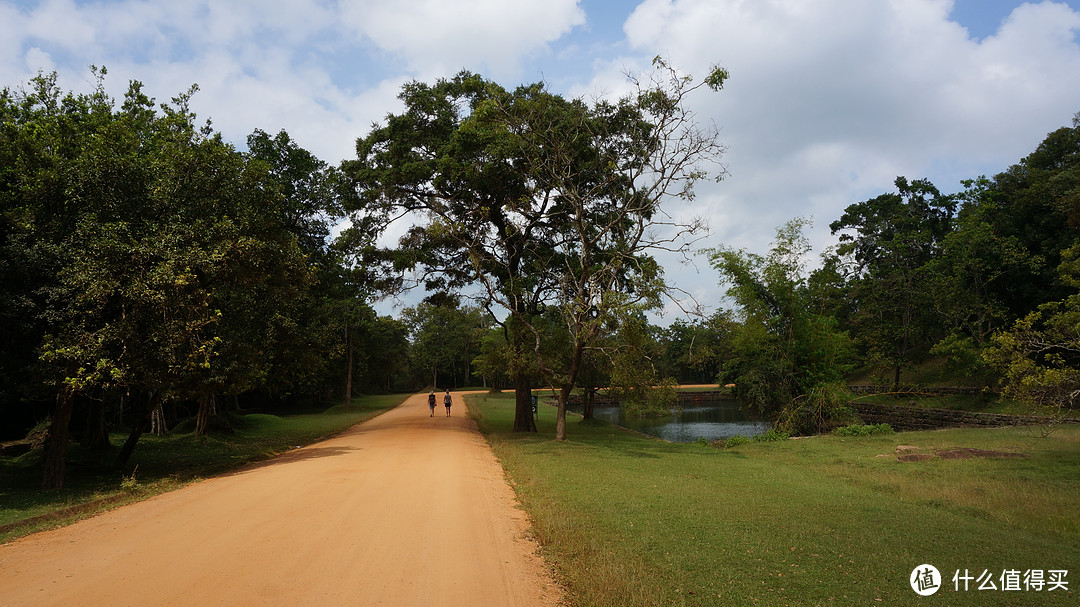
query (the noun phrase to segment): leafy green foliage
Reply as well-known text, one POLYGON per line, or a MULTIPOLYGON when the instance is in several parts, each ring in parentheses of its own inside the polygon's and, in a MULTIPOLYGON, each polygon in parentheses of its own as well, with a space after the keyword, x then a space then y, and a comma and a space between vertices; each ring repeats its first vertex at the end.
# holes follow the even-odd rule
POLYGON ((678 318, 669 326, 658 331, 657 340, 661 343, 658 367, 662 375, 673 377, 686 384, 717 383, 723 373, 724 366, 732 358, 732 337, 738 326, 729 311, 720 310, 703 319, 696 319, 689 322, 678 318))
POLYGON ((851 296, 857 303, 851 320, 871 359, 894 368, 893 385, 899 386, 902 369, 909 364, 912 350, 933 342, 936 324, 931 313, 934 293, 929 284, 931 274, 922 269, 939 255, 943 241, 950 232, 957 203, 955 197, 943 195, 929 181, 898 177, 895 182, 898 191, 849 206, 840 219, 829 224, 833 233, 840 233, 839 255, 852 257, 858 276, 852 286, 851 296))
POLYGON ((1038 412, 1059 416, 1067 409, 1076 408, 1080 392, 1080 295, 1074 295, 1061 302, 1053 302, 1041 305, 1037 310, 1017 321, 1011 329, 995 336, 992 345, 986 352, 987 360, 1002 371, 1004 378, 1005 394, 1034 407, 1038 412))
POLYGON ((740 445, 752 443, 754 438, 743 435, 735 435, 728 438, 724 441, 724 448, 732 448, 736 447, 740 445))
POLYGON ((402 311, 403 321, 411 335, 410 359, 415 367, 423 372, 422 385, 430 385, 437 388, 468 386, 472 374, 470 369, 474 359, 481 350, 481 339, 491 324, 486 314, 477 308, 468 306, 460 307, 455 300, 437 304, 425 302, 402 311))
MULTIPOLYGON (((742 323, 733 337, 734 359, 727 364, 727 378, 734 380, 737 395, 747 405, 764 414, 774 416, 800 398, 807 403, 821 403, 814 394, 823 394, 824 387, 840 382, 849 367, 853 352, 847 333, 839 330, 837 320, 820 312, 822 308, 805 272, 805 259, 810 245, 802 233, 806 220, 796 218, 779 229, 770 253, 766 256, 723 248, 710 251, 711 262, 730 286, 728 293, 739 307, 742 323)), ((817 413, 809 417, 815 425, 830 418, 836 407, 813 405, 817 413)), ((797 432, 807 432, 806 424, 798 422, 788 430, 797 432)))
POLYGON ((428 291, 447 292, 477 285, 479 307, 506 309, 507 362, 518 398, 518 431, 535 430, 529 404, 529 371, 535 368, 548 384, 561 388, 557 438, 565 437, 565 398, 576 384, 588 350, 604 338, 605 327, 626 307, 656 307, 665 289, 661 269, 649 252, 658 248, 688 252, 688 237, 703 229, 699 220, 681 226, 659 218, 667 199, 692 199, 694 185, 722 152, 714 130, 700 129, 684 99, 700 87, 720 88, 728 75, 717 67, 699 84, 657 59, 653 71, 636 80, 636 94, 612 102, 569 99, 547 92, 542 84, 523 85, 511 91, 468 71, 432 84, 410 82, 401 89, 405 112, 390 116, 357 143, 357 159, 343 164, 362 194, 350 210, 388 217, 416 213, 426 220, 410 228, 395 250, 382 253, 398 271, 418 270, 428 291), (545 310, 556 310, 569 343, 551 353, 544 345, 558 341, 545 310), (656 236, 658 224, 665 224, 664 236, 656 236))
POLYGON ((199 125, 188 104, 197 86, 159 107, 132 81, 120 107, 103 90, 104 70, 95 70, 99 83, 91 94, 65 94, 58 88, 55 75, 39 75, 27 89, 0 93, 0 274, 0 311, 5 339, 0 350, 0 378, 9 379, 0 395, 6 407, 19 394, 43 402, 49 392, 59 396, 52 427, 56 449, 48 451, 47 486, 62 483, 63 447, 75 402, 89 402, 97 417, 130 396, 133 428, 129 448, 142 432, 146 412, 165 403, 196 403, 202 428, 218 397, 257 393, 278 398, 298 392, 318 393, 331 373, 336 334, 329 328, 342 272, 327 246, 330 224, 352 192, 339 173, 295 144, 283 131, 273 138, 259 130, 249 139, 250 152, 240 153, 207 124, 199 125), (23 272, 17 266, 31 260, 23 272))
POLYGON ((776 428, 788 433, 805 435, 823 432, 854 416, 846 406, 852 397, 845 383, 835 381, 816 384, 806 393, 800 395, 781 409, 776 420, 776 428))

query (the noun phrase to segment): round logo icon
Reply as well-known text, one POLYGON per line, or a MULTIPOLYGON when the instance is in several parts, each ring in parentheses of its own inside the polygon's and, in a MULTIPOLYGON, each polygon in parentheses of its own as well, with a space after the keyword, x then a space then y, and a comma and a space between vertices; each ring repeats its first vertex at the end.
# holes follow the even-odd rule
POLYGON ((916 567, 911 574, 909 580, 912 589, 918 594, 922 596, 927 596, 932 595, 938 591, 941 585, 941 576, 937 568, 928 564, 923 564, 916 567))

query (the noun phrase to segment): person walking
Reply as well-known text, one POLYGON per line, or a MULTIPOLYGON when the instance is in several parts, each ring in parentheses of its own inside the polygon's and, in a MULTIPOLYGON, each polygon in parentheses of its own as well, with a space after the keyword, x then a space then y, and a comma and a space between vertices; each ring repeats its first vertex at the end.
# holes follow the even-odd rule
POLYGON ((428 402, 431 414, 430 416, 434 418, 434 412, 436 405, 436 398, 434 389, 432 389, 428 396, 428 402))
POLYGON ((446 416, 449 417, 451 416, 451 412, 452 400, 449 388, 447 389, 444 396, 444 403, 446 411, 446 416))

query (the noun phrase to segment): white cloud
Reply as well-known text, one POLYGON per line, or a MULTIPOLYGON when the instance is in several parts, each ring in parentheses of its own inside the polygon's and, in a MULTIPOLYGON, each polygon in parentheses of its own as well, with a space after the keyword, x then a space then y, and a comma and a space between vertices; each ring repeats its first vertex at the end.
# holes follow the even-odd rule
MULTIPOLYGON (((587 15, 577 0, 398 0, 254 0, 177 2, 160 0, 43 0, 22 10, 0 0, 0 77, 3 85, 18 87, 40 70, 57 69, 64 90, 89 90, 91 64, 108 66, 110 93, 121 97, 130 78, 144 81, 147 93, 163 102, 198 82, 193 108, 239 146, 253 129, 286 130, 301 145, 334 164, 353 155, 355 139, 400 105, 395 96, 409 78, 427 81, 468 68, 511 85, 540 76, 559 83, 568 95, 616 97, 631 91, 623 72, 643 70, 654 55, 664 55, 675 65, 700 77, 716 62, 733 75, 722 92, 697 95, 693 105, 702 121, 715 122, 729 150, 724 159, 731 175, 717 186, 703 181, 692 209, 681 205, 672 214, 698 213, 711 221, 713 235, 703 246, 724 244, 764 251, 778 226, 795 215, 814 216, 813 238, 818 247, 829 240, 827 226, 850 204, 889 190, 896 175, 931 178, 943 191, 956 191, 960 179, 1002 170, 1033 150, 1046 133, 1068 123, 1080 106, 1080 12, 1053 2, 1019 5, 994 34, 977 41, 950 18, 952 0, 643 0, 623 25, 624 39, 596 39, 595 32, 614 32, 597 18, 616 19, 627 10, 613 0, 587 15)), ((699 260, 700 275, 673 262, 668 276, 707 301, 719 300, 713 270, 699 260)))
POLYGON ((423 75, 443 76, 466 67, 475 71, 484 68, 498 76, 516 76, 524 59, 548 50, 547 45, 585 22, 585 15, 575 0, 520 0, 513 2, 498 0, 476 0, 452 2, 445 0, 406 0, 395 2, 369 0, 346 4, 341 14, 346 23, 383 50, 402 57, 409 69, 423 75))
MULTIPOLYGON (((1017 8, 996 33, 980 42, 970 39, 965 29, 948 19, 952 2, 933 0, 867 2, 863 0, 821 0, 811 3, 783 0, 728 1, 694 0, 645 0, 624 24, 628 43, 644 57, 659 53, 692 73, 703 74, 714 61, 729 69, 732 75, 724 91, 699 101, 699 115, 716 121, 729 151, 725 159, 731 174, 722 184, 700 188, 698 208, 703 215, 726 218, 713 224, 713 242, 765 251, 778 224, 796 215, 816 218, 812 236, 819 251, 830 240, 827 227, 848 205, 892 189, 895 176, 930 177, 944 192, 958 191, 960 179, 1001 171, 1031 151, 1047 132, 1066 124, 1080 107, 1080 51, 1076 38, 1080 14, 1061 3, 1026 4, 1017 8)), ((700 281, 700 277, 675 276, 676 280, 700 281)))
POLYGON ((71 50, 86 49, 94 44, 95 32, 91 24, 80 18, 80 12, 72 0, 45 0, 31 14, 31 18, 25 22, 26 32, 29 36, 60 45, 71 50))

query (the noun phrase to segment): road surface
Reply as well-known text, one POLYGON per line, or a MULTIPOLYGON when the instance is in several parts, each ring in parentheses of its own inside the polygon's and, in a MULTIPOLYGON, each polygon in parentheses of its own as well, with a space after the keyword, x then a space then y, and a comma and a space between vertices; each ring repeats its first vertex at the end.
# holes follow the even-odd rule
POLYGON ((496 459, 466 414, 457 393, 452 417, 446 418, 440 394, 435 417, 430 418, 425 395, 412 396, 400 406, 336 437, 228 475, 201 482, 52 531, 40 533, 0 546, 0 606, 79 605, 222 605, 555 606, 562 598, 527 535, 528 524, 496 459))

